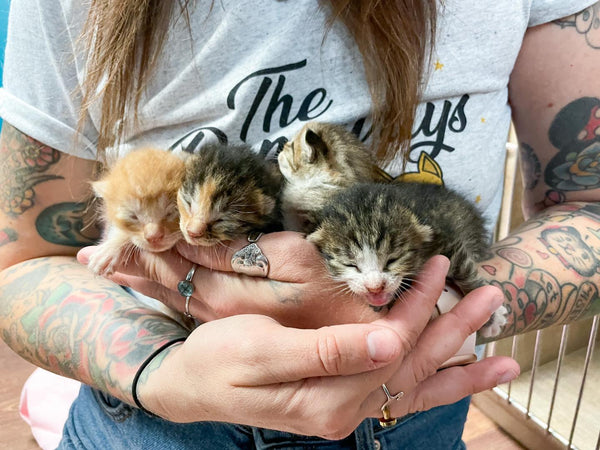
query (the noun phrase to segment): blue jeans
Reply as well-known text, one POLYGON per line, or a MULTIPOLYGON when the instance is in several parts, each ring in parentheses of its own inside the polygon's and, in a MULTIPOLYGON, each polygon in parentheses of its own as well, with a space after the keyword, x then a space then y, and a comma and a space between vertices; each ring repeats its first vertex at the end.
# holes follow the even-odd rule
POLYGON ((367 419, 347 438, 337 441, 329 441, 318 438, 232 424, 213 422, 200 422, 188 424, 173 423, 149 415, 102 392, 83 386, 78 397, 72 405, 59 449, 144 450, 162 449, 173 450, 195 449, 208 450, 265 449, 281 449, 292 450, 315 449, 338 450, 342 449, 365 450, 394 449, 425 450, 466 449, 461 437, 470 401, 468 397, 454 404, 436 408, 404 417, 393 427, 383 430, 376 419, 367 419))

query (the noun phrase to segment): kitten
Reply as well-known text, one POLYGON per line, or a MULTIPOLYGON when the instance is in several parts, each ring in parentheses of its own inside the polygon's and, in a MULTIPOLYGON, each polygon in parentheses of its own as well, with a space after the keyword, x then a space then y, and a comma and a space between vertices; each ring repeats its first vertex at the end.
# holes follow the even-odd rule
POLYGON ((97 197, 101 198, 103 206, 101 213, 105 226, 104 235, 97 251, 91 256, 88 267, 97 274, 109 275, 114 272, 114 267, 117 262, 130 256, 131 252, 137 249, 153 252, 161 252, 170 249, 181 237, 176 201, 176 197, 184 172, 184 161, 168 151, 150 148, 143 148, 131 152, 118 160, 100 180, 92 183, 92 187, 97 197))
POLYGON ((176 197, 180 214, 180 225, 183 236, 187 242, 193 245, 209 246, 225 241, 245 236, 251 231, 269 232, 279 230, 281 226, 279 195, 281 188, 282 178, 275 164, 267 161, 247 146, 235 146, 220 144, 213 144, 205 147, 187 159, 184 179, 176 197))
POLYGON ((358 182, 377 181, 386 182, 392 179, 377 166, 374 157, 353 133, 338 125, 315 122, 310 122, 290 141, 284 147, 278 156, 279 168, 285 179, 282 195, 282 207, 284 228, 288 230, 308 232, 313 228, 315 221, 315 213, 322 208, 328 199, 339 190, 358 182))
MULTIPOLYGON (((401 183, 391 184, 363 183, 351 187, 335 195, 318 214, 318 227, 306 238, 317 246, 324 258, 327 269, 335 280, 344 282, 354 294, 364 297, 376 311, 392 304, 402 291, 408 289, 428 258, 438 254, 446 255, 451 260, 448 276, 465 294, 482 285, 477 272, 477 262, 486 258, 489 250, 489 239, 486 233, 483 220, 474 206, 455 192, 442 186, 418 183, 401 183)), ((506 311, 502 306, 480 332, 485 336, 497 335, 505 321, 506 311)))

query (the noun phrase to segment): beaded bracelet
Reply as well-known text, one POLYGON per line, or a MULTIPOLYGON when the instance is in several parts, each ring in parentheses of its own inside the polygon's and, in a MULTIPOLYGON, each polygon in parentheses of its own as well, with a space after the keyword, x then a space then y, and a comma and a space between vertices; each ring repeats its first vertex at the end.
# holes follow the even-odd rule
POLYGON ((186 340, 186 337, 179 337, 167 342, 160 347, 156 350, 141 364, 136 373, 133 380, 132 385, 132 397, 137 407, 141 410, 150 415, 154 416, 156 415, 152 413, 143 406, 140 401, 137 394, 137 385, 140 377, 143 371, 155 357, 161 353, 162 351, 175 344, 186 340))

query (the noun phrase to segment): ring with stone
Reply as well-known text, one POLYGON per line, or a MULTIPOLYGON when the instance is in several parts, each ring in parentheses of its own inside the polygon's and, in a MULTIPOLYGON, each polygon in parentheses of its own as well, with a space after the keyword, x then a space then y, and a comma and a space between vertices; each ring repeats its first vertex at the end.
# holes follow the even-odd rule
POLYGON ((193 318, 189 311, 189 307, 190 299, 193 294, 195 289, 192 280, 198 265, 194 264, 189 271, 185 279, 178 282, 177 287, 178 291, 181 296, 185 297, 185 304, 184 315, 189 318, 193 318))

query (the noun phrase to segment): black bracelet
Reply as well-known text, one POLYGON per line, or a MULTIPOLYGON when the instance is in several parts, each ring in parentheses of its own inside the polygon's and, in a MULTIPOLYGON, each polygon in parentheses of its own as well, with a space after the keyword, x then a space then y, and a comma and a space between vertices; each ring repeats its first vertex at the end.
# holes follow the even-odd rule
POLYGON ((146 409, 141 403, 137 395, 137 385, 142 372, 156 356, 169 347, 179 342, 185 341, 188 337, 180 337, 167 342, 152 353, 141 365, 138 369, 134 377, 132 384, 132 397, 137 407, 148 414, 155 416, 155 415, 146 409))

